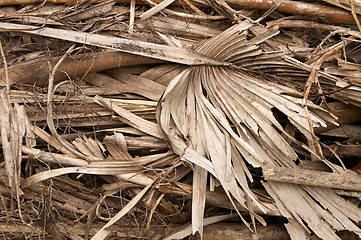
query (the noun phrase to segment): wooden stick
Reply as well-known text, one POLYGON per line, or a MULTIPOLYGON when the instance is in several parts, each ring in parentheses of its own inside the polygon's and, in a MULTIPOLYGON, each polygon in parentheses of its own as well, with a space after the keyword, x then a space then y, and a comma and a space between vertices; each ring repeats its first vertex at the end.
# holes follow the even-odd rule
POLYGON ((361 175, 353 174, 352 173, 340 174, 325 172, 316 171, 301 169, 294 169, 286 168, 277 167, 264 171, 263 176, 267 181, 290 183, 304 185, 316 186, 337 189, 350 190, 357 191, 361 191, 361 175))
MULTIPOLYGON (((350 12, 337 7, 329 6, 322 4, 308 2, 284 0, 277 8, 276 11, 293 15, 302 15, 314 17, 321 18, 331 23, 336 24, 347 24, 355 24, 355 20, 350 12)), ((245 8, 261 10, 268 10, 277 3, 273 0, 264 0, 260 1, 256 0, 225 0, 229 5, 237 9, 241 8, 245 8)), ((359 15, 359 21, 361 18, 359 15)))
MULTIPOLYGON (((59 70, 55 75, 55 81, 57 82, 68 78, 69 77, 82 76, 88 73, 97 72, 118 67, 160 63, 163 61, 150 58, 138 56, 133 54, 117 52, 118 51, 101 51, 101 52, 73 55, 65 59, 63 63, 60 65, 59 70)), ((34 79, 36 79, 37 86, 45 86, 48 82, 49 73, 50 69, 47 63, 49 60, 53 66, 61 58, 57 57, 53 58, 26 62, 12 65, 8 67, 9 85, 16 84, 24 85, 29 84, 34 84, 34 79)), ((5 68, 0 68, 0 86, 6 86, 6 72, 5 68)))

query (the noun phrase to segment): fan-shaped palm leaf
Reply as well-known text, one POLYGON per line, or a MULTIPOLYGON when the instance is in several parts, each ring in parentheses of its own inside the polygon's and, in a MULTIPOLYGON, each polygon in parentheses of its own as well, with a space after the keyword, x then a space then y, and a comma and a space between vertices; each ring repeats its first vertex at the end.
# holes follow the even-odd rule
MULTIPOLYGON (((211 173, 211 189, 214 178, 218 180, 231 201, 237 201, 250 211, 252 217, 264 222, 261 218, 252 212, 250 200, 266 213, 267 209, 263 207, 247 184, 253 181, 246 164, 265 169, 275 166, 279 166, 287 168, 296 168, 297 155, 284 136, 306 149, 314 155, 320 158, 317 154, 312 152, 312 145, 313 139, 310 127, 311 120, 313 127, 325 126, 327 121, 334 123, 335 118, 330 114, 314 104, 309 104, 310 115, 306 113, 301 100, 283 95, 283 91, 294 92, 292 89, 252 76, 240 67, 249 65, 254 58, 261 64, 267 61, 268 56, 273 57, 273 53, 264 53, 257 45, 277 34, 277 29, 266 30, 258 36, 251 39, 248 31, 253 25, 247 21, 232 27, 221 34, 193 48, 195 51, 220 61, 233 62, 233 66, 195 66, 186 68, 171 80, 159 104, 157 113, 158 121, 169 140, 174 151, 181 156, 183 160, 194 163, 192 221, 194 234, 197 230, 202 234, 202 222, 205 203, 205 189, 207 185, 207 171, 211 173), (296 127, 310 142, 310 146, 297 141, 288 135, 272 112, 276 109, 286 115, 290 123, 296 127)), ((276 200, 277 207, 285 207, 284 216, 292 219, 288 228, 299 232, 305 229, 309 232, 303 221, 319 236, 329 239, 338 239, 332 230, 340 228, 329 212, 323 216, 315 210, 313 205, 319 206, 308 194, 313 195, 310 190, 305 191, 296 185, 285 184, 285 188, 292 192, 293 198, 286 199, 285 192, 277 183, 265 183, 265 187, 276 200), (299 201, 303 203, 302 207, 304 212, 300 214, 300 207, 291 206, 290 201, 299 201)), ((353 225, 350 229, 357 231, 357 227, 353 225)), ((314 192, 320 192, 315 188, 314 192)))

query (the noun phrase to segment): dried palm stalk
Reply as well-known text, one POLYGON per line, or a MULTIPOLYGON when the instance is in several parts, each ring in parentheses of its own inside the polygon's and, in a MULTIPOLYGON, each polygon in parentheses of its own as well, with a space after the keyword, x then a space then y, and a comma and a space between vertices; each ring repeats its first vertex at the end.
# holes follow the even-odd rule
MULTIPOLYGON (((219 181, 232 203, 237 202, 250 212, 254 224, 256 218, 263 223, 263 219, 253 212, 251 201, 266 213, 267 209, 261 204, 247 184, 253 180, 247 164, 266 170, 276 166, 287 168, 297 168, 295 161, 299 158, 287 141, 288 140, 310 152, 314 158, 320 159, 323 157, 314 151, 314 146, 317 142, 312 133, 312 127, 326 126, 326 122, 335 123, 335 117, 316 105, 309 103, 307 113, 301 99, 293 98, 282 94, 284 91, 297 93, 292 89, 272 83, 246 73, 241 67, 251 63, 256 58, 260 64, 267 62, 270 55, 262 52, 258 45, 278 33, 276 28, 265 30, 261 35, 249 39, 249 31, 254 25, 246 21, 232 27, 215 37, 195 47, 196 52, 223 62, 240 63, 232 66, 194 66, 185 68, 171 80, 157 108, 157 118, 175 153, 179 154, 183 160, 194 163, 192 216, 193 234, 202 232, 208 171, 211 175, 211 189, 219 181), (282 112, 291 124, 307 139, 308 143, 299 142, 288 134, 272 113, 276 110, 282 112)), ((360 234, 360 229, 349 220, 360 221, 361 211, 348 204, 348 211, 340 213, 335 202, 343 200, 330 191, 315 187, 309 187, 304 190, 297 185, 269 182, 263 184, 275 201, 282 214, 289 219, 288 229, 293 238, 300 237, 305 238, 312 230, 318 236, 324 239, 339 239, 333 230, 350 230, 360 234), (327 195, 336 200, 332 203, 327 202, 327 195), (338 223, 341 218, 345 219, 345 226, 338 223), (287 194, 292 191, 292 198, 287 194), (326 208, 329 203, 333 208, 326 208), (315 200, 319 201, 320 205, 315 200)))
POLYGON ((90 45, 138 55, 148 57, 189 65, 207 64, 214 65, 223 65, 228 63, 223 63, 192 52, 186 49, 156 44, 140 41, 102 35, 83 32, 79 32, 60 29, 48 28, 41 28, 28 25, 22 25, 10 23, 0 23, 1 31, 17 31, 48 37, 90 45))

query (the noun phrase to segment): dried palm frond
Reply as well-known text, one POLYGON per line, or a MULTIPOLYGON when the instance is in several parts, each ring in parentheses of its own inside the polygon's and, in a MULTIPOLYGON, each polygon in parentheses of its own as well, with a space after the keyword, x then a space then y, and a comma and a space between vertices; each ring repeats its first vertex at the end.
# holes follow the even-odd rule
MULTIPOLYGON (((193 184, 192 221, 193 234, 202 232, 208 171, 211 175, 210 188, 213 189, 218 180, 233 204, 237 202, 251 213, 253 224, 257 218, 261 223, 263 219, 252 211, 252 201, 260 209, 266 213, 267 209, 263 206, 249 187, 248 183, 253 181, 252 176, 247 166, 260 167, 264 170, 277 166, 288 168, 297 168, 296 161, 298 156, 288 141, 306 150, 317 160, 323 157, 314 150, 317 140, 312 133, 312 127, 326 126, 327 122, 335 123, 335 117, 315 104, 308 103, 309 112, 305 110, 302 100, 281 94, 285 92, 297 92, 291 88, 268 82, 261 78, 248 73, 240 67, 250 65, 255 58, 261 64, 268 61, 272 54, 264 53, 258 45, 278 33, 276 28, 264 30, 262 34, 252 38, 249 31, 254 25, 246 21, 232 27, 215 37, 193 48, 196 52, 223 62, 231 62, 233 66, 196 66, 188 67, 172 78, 158 106, 157 118, 173 149, 183 160, 194 163, 193 184), (308 141, 299 142, 288 133, 274 115, 275 111, 282 112, 288 120, 308 141)), ((348 227, 338 224, 339 216, 359 222, 360 218, 349 214, 349 210, 337 216, 332 208, 327 208, 325 192, 316 187, 304 190, 297 185, 269 182, 264 184, 266 189, 275 200, 282 214, 290 220, 288 227, 289 231, 296 231, 296 236, 305 236, 311 232, 309 228, 318 236, 325 239, 338 239, 333 229, 345 229, 354 231, 359 233, 359 229, 350 220, 348 227), (292 198, 287 195, 287 191, 292 193, 292 198), (297 207, 299 201, 305 204, 297 207), (319 205, 314 199, 320 201, 319 205)), ((352 211, 361 212, 355 207, 352 211)), ((332 198, 339 198, 333 193, 332 198)))
POLYGON ((0 27, 6 30, 13 31, 20 31, 26 33, 34 34, 46 37, 50 37, 70 41, 111 49, 119 51, 163 60, 192 65, 204 64, 217 65, 223 65, 228 63, 223 63, 189 51, 189 50, 183 48, 179 48, 151 43, 123 38, 113 37, 95 34, 58 29, 50 28, 41 28, 28 25, 23 25, 8 23, 0 23, 0 27))

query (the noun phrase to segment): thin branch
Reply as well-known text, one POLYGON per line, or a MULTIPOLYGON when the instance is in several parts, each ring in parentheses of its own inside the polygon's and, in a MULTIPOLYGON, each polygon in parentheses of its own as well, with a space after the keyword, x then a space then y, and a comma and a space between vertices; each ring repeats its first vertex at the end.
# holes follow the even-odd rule
POLYGON ((355 20, 357 26, 360 32, 361 29, 361 25, 360 22, 356 13, 355 5, 354 4, 354 0, 350 0, 351 12, 351 13, 355 20))
MULTIPOLYGON (((322 158, 323 158, 322 150, 317 137, 315 134, 311 118, 310 119, 310 114, 307 105, 308 99, 310 94, 310 90, 312 86, 313 83, 318 82, 318 74, 320 67, 325 60, 336 52, 342 49, 343 45, 337 45, 337 46, 333 48, 320 57, 319 58, 314 64, 314 68, 313 68, 305 85, 305 88, 303 94, 303 99, 302 104, 308 120, 309 126, 309 130, 312 136, 312 141, 313 145, 315 148, 318 155, 322 158)), ((322 90, 319 91, 322 92, 322 90)))

